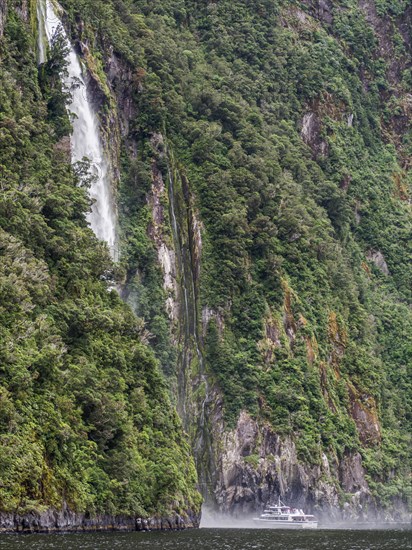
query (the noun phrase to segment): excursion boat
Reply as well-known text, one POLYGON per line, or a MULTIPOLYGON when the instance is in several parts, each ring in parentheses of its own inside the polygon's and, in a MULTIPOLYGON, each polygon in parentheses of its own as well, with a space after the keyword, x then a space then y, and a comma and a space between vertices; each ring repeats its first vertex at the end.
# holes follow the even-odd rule
POLYGON ((262 514, 257 518, 253 518, 254 523, 260 527, 268 528, 297 529, 316 529, 318 526, 318 520, 312 515, 305 514, 301 509, 293 508, 284 504, 279 498, 278 505, 268 505, 262 514))

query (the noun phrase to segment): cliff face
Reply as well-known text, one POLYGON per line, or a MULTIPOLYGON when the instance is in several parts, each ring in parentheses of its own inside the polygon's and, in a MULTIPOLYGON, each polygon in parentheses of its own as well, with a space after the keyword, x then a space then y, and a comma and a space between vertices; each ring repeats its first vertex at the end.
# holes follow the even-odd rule
MULTIPOLYGON (((409 386, 405 378, 408 360, 407 343, 398 338, 400 326, 409 326, 410 314, 405 306, 409 298, 410 278, 407 238, 410 228, 407 122, 409 118, 407 81, 410 68, 410 45, 405 33, 409 12, 401 6, 387 16, 371 2, 349 7, 334 3, 248 7, 210 4, 199 9, 189 2, 183 10, 167 5, 145 8, 136 6, 145 53, 132 62, 139 67, 129 81, 129 96, 118 95, 119 109, 128 113, 134 124, 123 124, 125 149, 132 151, 123 186, 125 240, 132 259, 124 296, 133 298, 135 309, 144 316, 186 429, 190 434, 203 494, 210 503, 227 513, 252 512, 278 496, 333 517, 370 517, 394 506, 394 515, 408 513, 407 494, 402 488, 410 467, 393 457, 395 447, 406 459, 409 386), (138 229, 145 234, 138 260, 128 239, 138 229), (390 486, 394 500, 383 496, 390 486), (156 28, 155 47, 149 33, 156 28), (399 372, 402 388, 395 389, 399 372), (393 421, 399 410, 402 422, 393 421)), ((115 77, 115 83, 127 74, 126 64, 115 77)))
POLYGON ((292 438, 278 436, 270 425, 260 425, 251 419, 246 413, 242 413, 235 429, 225 434, 222 443, 222 450, 219 462, 220 474, 216 490, 217 500, 223 511, 238 515, 249 514, 264 507, 275 495, 282 495, 286 501, 295 503, 299 507, 309 509, 322 517, 332 519, 357 519, 363 515, 363 506, 368 503, 370 494, 361 457, 359 453, 348 454, 340 460, 336 459, 330 462, 326 454, 322 455, 320 464, 306 465, 299 460, 295 443, 292 438), (339 494, 341 490, 351 496, 345 512, 340 509, 339 494))
POLYGON ((134 517, 129 513, 125 515, 95 514, 74 512, 66 502, 58 508, 50 508, 44 511, 35 510, 26 514, 12 513, 0 513, 0 534, 9 533, 19 533, 23 534, 38 533, 55 533, 117 531, 146 531, 169 530, 181 530, 199 527, 199 516, 197 511, 192 515, 186 513, 182 516, 175 513, 169 516, 145 517, 134 517))
MULTIPOLYGON (((85 220, 92 205, 88 193, 92 177, 83 162, 70 164, 70 122, 66 108, 72 92, 61 84, 67 68, 68 49, 57 31, 44 63, 37 65, 36 28, 36 2, 1 2, 2 32, 0 39, 0 181, 2 192, 0 203, 0 372, 0 530, 21 532, 194 527, 199 523, 201 498, 196 488, 197 476, 189 445, 155 357, 146 342, 144 325, 122 301, 114 288, 116 267, 111 260, 106 243, 99 242, 85 220)), ((115 170, 119 159, 119 124, 117 109, 97 60, 87 54, 86 44, 82 50, 90 73, 83 91, 98 105, 105 142, 113 157, 115 170)))
MULTIPOLYGON (((232 2, 211 3, 162 1, 132 3, 64 0, 65 22, 88 68, 106 137, 119 177, 118 199, 121 225, 121 258, 114 271, 122 296, 139 318, 139 338, 153 349, 190 442, 198 473, 199 487, 207 502, 225 513, 241 514, 255 511, 280 496, 292 504, 333 518, 407 517, 410 497, 411 327, 411 178, 410 93, 411 79, 410 8, 405 3, 345 2, 232 2)), ((176 425, 158 426, 143 397, 156 383, 148 375, 143 389, 124 398, 138 408, 138 443, 147 460, 160 432, 167 439, 169 429, 178 437, 176 425)), ((198 502, 187 487, 173 485, 173 475, 167 479, 182 511, 185 499, 198 502)), ((148 468, 150 492, 160 491, 151 478, 156 466, 148 468)))
POLYGON ((3 36, 4 31, 4 27, 7 14, 7 5, 6 0, 2 0, 4 1, 0 2, 0 37, 3 36))

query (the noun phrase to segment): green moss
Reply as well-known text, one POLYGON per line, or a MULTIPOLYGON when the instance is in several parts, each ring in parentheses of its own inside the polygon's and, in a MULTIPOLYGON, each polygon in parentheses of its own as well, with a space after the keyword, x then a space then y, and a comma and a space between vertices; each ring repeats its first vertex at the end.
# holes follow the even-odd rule
POLYGON ((251 465, 255 468, 257 468, 259 466, 260 456, 258 455, 253 454, 248 456, 247 456, 243 459, 246 463, 251 465))

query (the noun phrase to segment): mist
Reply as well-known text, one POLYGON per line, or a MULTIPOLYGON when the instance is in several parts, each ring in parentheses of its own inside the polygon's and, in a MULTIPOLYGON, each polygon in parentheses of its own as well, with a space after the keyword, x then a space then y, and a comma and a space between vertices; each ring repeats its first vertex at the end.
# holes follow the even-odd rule
MULTIPOLYGON (((228 514, 223 514, 216 511, 209 507, 203 506, 200 528, 211 529, 280 529, 275 527, 262 527, 253 522, 253 518, 259 516, 259 512, 252 514, 238 515, 235 517, 228 514)), ((318 530, 412 530, 412 522, 380 521, 375 519, 370 521, 348 520, 337 520, 324 515, 318 516, 319 521, 318 530)))

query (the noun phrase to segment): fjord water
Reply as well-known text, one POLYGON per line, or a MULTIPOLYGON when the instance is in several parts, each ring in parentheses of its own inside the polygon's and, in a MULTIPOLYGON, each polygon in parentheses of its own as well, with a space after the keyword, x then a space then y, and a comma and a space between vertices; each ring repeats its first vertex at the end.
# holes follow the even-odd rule
POLYGON ((243 529, 201 529, 176 532, 144 533, 104 533, 92 534, 5 536, 0 537, 0 550, 117 550, 260 550, 404 550, 412 548, 412 531, 380 530, 375 531, 339 530, 296 531, 243 529))
POLYGON ((68 49, 67 60, 67 65, 68 76, 63 76, 64 84, 71 91, 72 99, 67 107, 72 116, 71 154, 73 164, 86 158, 90 160, 90 170, 93 177, 89 193, 94 202, 88 220, 93 231, 99 239, 107 242, 113 259, 117 260, 117 242, 116 233, 117 219, 112 187, 112 173, 109 155, 105 152, 100 132, 100 125, 98 117, 88 95, 85 75, 80 60, 68 38, 54 4, 49 0, 40 0, 37 6, 37 14, 39 22, 38 42, 39 62, 44 63, 46 59, 46 44, 51 42, 56 30, 60 28, 68 49))

